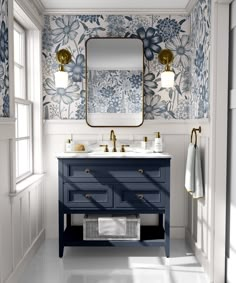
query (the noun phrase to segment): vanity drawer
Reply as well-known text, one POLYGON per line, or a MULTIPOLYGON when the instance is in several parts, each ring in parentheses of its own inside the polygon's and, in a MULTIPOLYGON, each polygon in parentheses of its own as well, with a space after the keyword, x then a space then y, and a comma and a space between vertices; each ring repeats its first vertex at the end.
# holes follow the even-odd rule
POLYGON ((138 178, 140 182, 150 182, 150 180, 154 181, 163 182, 166 180, 166 168, 163 164, 163 162, 158 162, 155 160, 131 159, 127 160, 112 159, 106 159, 105 163, 100 160, 94 160, 89 159, 85 160, 80 160, 75 162, 69 161, 64 163, 64 181, 67 182, 71 180, 75 182, 75 181, 88 182, 95 182, 104 178, 109 178, 111 182, 118 181, 122 181, 129 177, 129 181, 134 182, 138 178))
POLYGON ((120 208, 131 208, 129 209, 141 208, 154 209, 158 207, 165 207, 165 194, 167 194, 164 183, 159 184, 147 183, 123 183, 115 188, 115 207, 120 208))
POLYGON ((109 208, 113 206, 112 187, 111 185, 94 184, 94 183, 90 184, 76 183, 65 183, 64 186, 64 205, 70 208, 95 208, 99 209, 104 208, 109 208))

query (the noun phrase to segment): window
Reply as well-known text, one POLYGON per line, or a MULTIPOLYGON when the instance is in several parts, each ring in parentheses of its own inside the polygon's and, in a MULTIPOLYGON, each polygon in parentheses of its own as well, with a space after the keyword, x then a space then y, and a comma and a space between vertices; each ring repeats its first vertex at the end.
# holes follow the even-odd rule
POLYGON ((15 99, 15 106, 16 128, 16 181, 18 182, 22 180, 32 174, 32 102, 28 98, 27 93, 26 68, 27 64, 26 55, 26 32, 24 28, 16 22, 14 22, 14 67, 15 99))

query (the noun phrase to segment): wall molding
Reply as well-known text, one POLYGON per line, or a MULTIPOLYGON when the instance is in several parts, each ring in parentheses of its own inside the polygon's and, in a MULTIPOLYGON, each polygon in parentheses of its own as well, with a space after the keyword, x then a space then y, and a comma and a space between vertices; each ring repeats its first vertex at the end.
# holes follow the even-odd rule
POLYGON ((156 15, 154 14, 163 15, 187 15, 190 13, 184 9, 161 9, 153 8, 155 9, 147 8, 143 9, 139 8, 122 8, 124 9, 118 8, 104 8, 98 9, 90 8, 80 8, 74 9, 70 8, 72 9, 46 9, 44 10, 44 14, 49 15, 65 15, 86 14, 93 15, 91 14, 99 15, 97 14, 114 15, 140 15, 138 14, 147 15, 156 15))
POLYGON ((16 0, 16 2, 14 4, 14 13, 19 17, 23 17, 24 21, 29 22, 30 26, 32 21, 36 27, 40 29, 41 28, 43 27, 43 19, 42 15, 40 15, 38 10, 34 2, 31 2, 27 0, 16 0), (28 21, 26 21, 27 18, 31 19, 28 21))
POLYGON ((115 128, 116 132, 123 134, 136 135, 146 133, 153 133, 159 131, 163 134, 184 134, 190 135, 193 127, 202 126, 202 136, 209 136, 209 121, 206 119, 202 120, 193 120, 183 121, 157 120, 145 120, 142 126, 138 127, 125 127, 127 128, 106 127, 100 128, 102 127, 90 127, 87 125, 85 120, 44 120, 44 135, 60 135, 81 134, 86 134, 97 135, 108 134, 111 128, 115 128))
MULTIPOLYGON (((156 9, 147 8, 143 9, 139 8, 140 9, 122 8, 124 9, 106 8, 97 9, 92 8, 86 9, 87 8, 67 9, 46 9, 40 0, 33 0, 34 5, 36 8, 39 14, 93 14, 114 14, 112 15, 121 14, 163 14, 168 14, 166 15, 172 14, 176 15, 177 14, 186 15, 190 14, 193 8, 197 1, 198 0, 189 0, 189 1, 185 8, 181 9, 156 9)), ((230 1, 232 0, 228 0, 226 1, 230 1)))
POLYGON ((7 280, 6 283, 17 283, 19 279, 19 276, 23 273, 25 269, 29 264, 35 254, 45 239, 45 230, 42 230, 30 247, 27 252, 16 267, 14 271, 7 280))

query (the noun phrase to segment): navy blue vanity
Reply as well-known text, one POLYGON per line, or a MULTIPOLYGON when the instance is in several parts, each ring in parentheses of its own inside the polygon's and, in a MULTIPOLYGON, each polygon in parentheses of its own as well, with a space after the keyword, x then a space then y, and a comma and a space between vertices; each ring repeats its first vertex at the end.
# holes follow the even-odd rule
POLYGON ((130 157, 115 158, 111 156, 110 158, 85 154, 81 154, 74 157, 68 156, 58 156, 59 164, 59 257, 63 257, 63 251, 65 246, 165 246, 166 256, 169 257, 170 251, 170 163, 170 156, 157 154, 153 153, 149 158, 136 156, 130 157), (120 240, 104 241, 99 241, 83 240, 83 226, 73 226, 71 222, 71 214, 113 214, 126 215, 135 214, 159 214, 159 224, 155 226, 141 226, 141 237, 139 241, 120 240), (64 223, 64 216, 66 213, 66 223, 64 223))

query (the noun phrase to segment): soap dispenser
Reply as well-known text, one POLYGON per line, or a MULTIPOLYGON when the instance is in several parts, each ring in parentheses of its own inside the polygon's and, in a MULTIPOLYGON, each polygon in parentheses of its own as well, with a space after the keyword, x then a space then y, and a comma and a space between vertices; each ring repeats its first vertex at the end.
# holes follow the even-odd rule
POLYGON ((147 137, 144 137, 144 139, 141 143, 141 148, 144 150, 148 149, 147 148, 147 137))
POLYGON ((157 132, 156 137, 154 143, 154 151, 157 152, 162 152, 163 150, 163 146, 162 139, 160 135, 160 132, 157 132))

